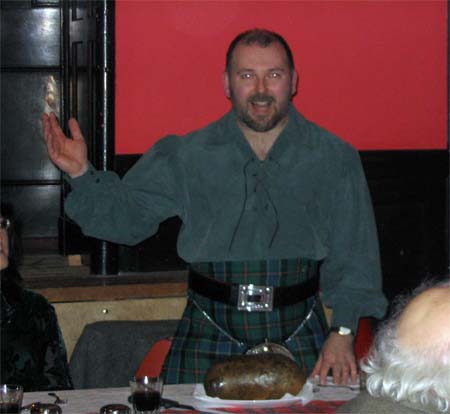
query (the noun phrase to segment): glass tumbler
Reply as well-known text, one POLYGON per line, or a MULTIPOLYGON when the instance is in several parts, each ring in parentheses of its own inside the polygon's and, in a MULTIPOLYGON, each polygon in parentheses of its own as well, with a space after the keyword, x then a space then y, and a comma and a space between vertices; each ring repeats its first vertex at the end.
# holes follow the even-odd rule
POLYGON ((130 381, 130 387, 132 398, 133 409, 135 414, 158 414, 160 410, 163 387, 163 382, 161 377, 154 377, 144 376, 142 377, 133 377, 130 381))
POLYGON ((0 387, 0 413, 4 413, 13 414, 20 413, 22 405, 23 395, 23 388, 21 385, 11 384, 2 384, 0 387))

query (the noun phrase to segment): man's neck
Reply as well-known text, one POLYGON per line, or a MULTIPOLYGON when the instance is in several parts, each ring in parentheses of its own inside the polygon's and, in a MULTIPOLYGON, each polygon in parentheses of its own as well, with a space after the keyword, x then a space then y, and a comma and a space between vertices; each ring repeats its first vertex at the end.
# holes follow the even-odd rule
POLYGON ((238 125, 258 159, 264 160, 277 139, 285 127, 288 121, 287 117, 279 122, 274 128, 269 131, 265 132, 261 132, 255 131, 238 121, 238 125))

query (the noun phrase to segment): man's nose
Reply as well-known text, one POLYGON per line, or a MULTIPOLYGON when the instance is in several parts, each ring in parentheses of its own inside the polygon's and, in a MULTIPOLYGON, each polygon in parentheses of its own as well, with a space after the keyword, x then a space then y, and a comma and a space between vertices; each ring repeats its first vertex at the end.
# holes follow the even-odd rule
POLYGON ((260 92, 265 92, 267 88, 266 79, 265 77, 258 77, 256 81, 256 84, 257 92, 262 93, 260 92))

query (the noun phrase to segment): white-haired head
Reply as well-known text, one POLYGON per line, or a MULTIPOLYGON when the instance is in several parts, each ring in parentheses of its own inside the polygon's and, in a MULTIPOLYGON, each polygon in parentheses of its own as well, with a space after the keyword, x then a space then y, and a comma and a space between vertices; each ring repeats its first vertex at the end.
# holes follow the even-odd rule
POLYGON ((401 298, 396 305, 393 315, 379 330, 367 357, 361 363, 361 370, 367 374, 366 383, 367 390, 373 397, 387 397, 399 402, 407 402, 420 405, 426 408, 444 412, 450 409, 450 282, 445 281, 431 287, 426 283, 416 290, 410 298, 401 298))

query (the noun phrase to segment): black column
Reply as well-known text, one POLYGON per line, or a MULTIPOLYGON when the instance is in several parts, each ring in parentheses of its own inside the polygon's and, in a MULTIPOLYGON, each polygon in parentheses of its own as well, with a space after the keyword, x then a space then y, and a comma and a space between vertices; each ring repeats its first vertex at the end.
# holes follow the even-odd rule
MULTIPOLYGON (((115 61, 115 1, 105 0, 98 4, 97 17, 97 48, 96 111, 97 115, 95 137, 96 146, 95 157, 95 165, 100 170, 110 170, 114 169, 115 147, 115 95, 114 91, 115 61)), ((94 243, 91 255, 91 273, 99 275, 109 275, 118 273, 118 245, 108 242, 99 240, 94 243)))

